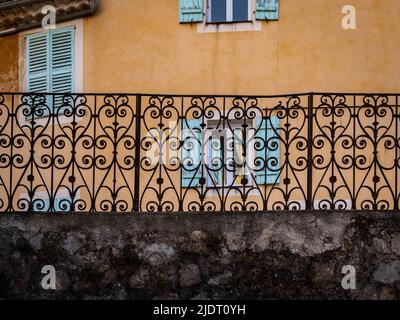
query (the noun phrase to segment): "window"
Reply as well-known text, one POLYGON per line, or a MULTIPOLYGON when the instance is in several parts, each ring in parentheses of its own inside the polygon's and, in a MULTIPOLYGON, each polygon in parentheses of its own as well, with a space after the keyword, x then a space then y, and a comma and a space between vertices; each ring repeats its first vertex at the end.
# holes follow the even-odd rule
POLYGON ((276 116, 269 119, 258 118, 246 124, 248 129, 244 130, 242 121, 230 120, 230 128, 226 130, 218 130, 218 121, 208 120, 206 129, 204 130, 200 119, 184 121, 182 135, 182 186, 186 188, 204 185, 209 188, 244 184, 250 186, 256 183, 260 185, 273 184, 279 183, 280 169, 280 154, 279 139, 277 135, 277 128, 279 128, 279 120, 276 116))
POLYGON ((273 21, 279 19, 279 0, 179 0, 179 22, 183 24, 201 23, 206 32, 213 32, 216 23, 227 23, 229 24, 218 26, 218 31, 226 31, 238 22, 247 22, 234 27, 235 30, 242 31, 247 31, 243 29, 249 29, 249 23, 253 24, 257 21, 273 21))
POLYGON ((233 22, 238 22, 251 21, 251 0, 208 0, 208 22, 214 23, 233 22))
MULTIPOLYGON (((251 174, 250 170, 253 159, 253 152, 248 152, 246 146, 252 144, 252 141, 246 141, 244 130, 242 126, 242 121, 231 121, 230 125, 230 129, 224 130, 217 130, 218 123, 208 122, 208 129, 206 132, 206 155, 204 160, 208 178, 207 183, 208 187, 219 187, 225 185, 240 185, 244 177, 247 181, 251 182, 251 174)), ((246 129, 246 137, 250 136, 250 130, 246 129)), ((255 149, 250 147, 250 149, 255 149)))
MULTIPOLYGON (((47 92, 50 93, 70 93, 74 91, 74 83, 75 61, 74 57, 75 47, 75 27, 69 27, 26 36, 26 54, 27 72, 26 87, 28 92, 41 93, 47 92)), ((52 97, 47 97, 46 102, 47 108, 43 106, 44 112, 52 111, 60 109, 63 105, 62 97, 58 96, 54 102, 54 107, 52 97)), ((46 115, 40 113, 39 111, 39 115, 46 115)))

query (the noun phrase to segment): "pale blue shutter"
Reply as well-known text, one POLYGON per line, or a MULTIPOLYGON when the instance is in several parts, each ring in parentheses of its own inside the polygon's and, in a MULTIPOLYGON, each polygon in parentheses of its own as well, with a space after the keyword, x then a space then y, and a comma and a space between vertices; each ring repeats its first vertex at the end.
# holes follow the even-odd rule
POLYGON ((29 92, 42 93, 50 91, 49 74, 49 33, 42 33, 40 34, 32 35, 26 37, 27 44, 26 48, 27 52, 27 91, 29 92))
POLYGON ((180 10, 179 14, 180 22, 181 23, 185 23, 202 22, 203 20, 203 0, 179 0, 180 10))
POLYGON ((279 18, 279 0, 257 0, 256 3, 256 19, 259 20, 278 20, 279 18))
POLYGON ((212 181, 208 181, 210 186, 218 186, 223 184, 222 178, 223 178, 222 172, 223 168, 222 163, 223 159, 221 138, 218 133, 216 136, 212 134, 208 142, 209 146, 209 154, 210 158, 208 163, 209 171, 209 175, 212 181))
POLYGON ((261 185, 268 184, 274 184, 278 183, 280 174, 279 170, 280 166, 280 141, 277 135, 277 129, 279 128, 280 122, 278 117, 275 116, 268 120, 261 118, 256 118, 256 130, 259 130, 256 134, 256 143, 261 143, 262 149, 256 151, 256 158, 262 159, 260 167, 255 169, 260 169, 260 171, 256 171, 256 182, 261 185))
MULTIPOLYGON (((74 45, 74 38, 75 28, 71 27, 52 31, 51 34, 51 76, 50 80, 52 92, 55 93, 71 93, 74 89, 74 61, 75 59, 74 54, 75 50, 74 45)), ((58 110, 62 105, 62 96, 56 96, 55 103, 55 110, 58 110)))
POLYGON ((190 120, 184 121, 182 133, 182 141, 183 143, 181 152, 182 156, 182 187, 186 188, 189 187, 197 187, 199 183, 199 180, 202 176, 201 160, 202 156, 202 141, 201 120, 193 119, 195 120, 190 120))
MULTIPOLYGON (((26 85, 28 93, 45 93, 51 91, 50 86, 50 38, 49 33, 42 33, 38 34, 30 35, 26 37, 26 59, 27 81, 26 85)), ((31 105, 35 104, 37 108, 41 108, 39 103, 41 99, 36 97, 34 97, 30 103, 31 105)), ((45 107, 40 113, 38 109, 35 114, 43 116, 47 110, 45 107)), ((41 101, 49 105, 50 99, 46 99, 46 101, 41 101)))
MULTIPOLYGON (((27 91, 34 93, 71 93, 74 89, 74 79, 75 59, 74 54, 75 50, 74 46, 75 42, 74 36, 75 32, 75 27, 70 27, 27 36, 27 43, 26 47, 27 53, 27 91)), ((54 108, 57 110, 62 105, 62 97, 57 95, 54 108)), ((52 108, 52 98, 50 95, 47 100, 49 107, 52 108)))

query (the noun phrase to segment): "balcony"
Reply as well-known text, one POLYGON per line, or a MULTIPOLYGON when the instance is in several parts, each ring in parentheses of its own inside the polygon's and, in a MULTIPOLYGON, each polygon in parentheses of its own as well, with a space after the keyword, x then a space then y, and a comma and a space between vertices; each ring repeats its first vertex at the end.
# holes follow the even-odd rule
POLYGON ((55 213, 78 212, 236 212, 296 210, 398 210, 400 203, 400 119, 399 94, 366 94, 314 93, 273 96, 206 96, 127 94, 64 94, 2 93, 0 97, 0 212, 51 212, 55 213))

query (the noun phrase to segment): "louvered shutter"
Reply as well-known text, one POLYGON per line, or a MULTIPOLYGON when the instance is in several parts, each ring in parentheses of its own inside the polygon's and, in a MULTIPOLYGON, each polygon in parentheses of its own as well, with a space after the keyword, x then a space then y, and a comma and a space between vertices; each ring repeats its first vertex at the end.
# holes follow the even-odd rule
MULTIPOLYGON (((27 36, 27 91, 34 93, 71 93, 74 89, 74 71, 75 59, 74 55, 75 49, 74 45, 75 41, 74 37, 75 31, 75 27, 70 27, 27 36)), ((59 111, 63 104, 63 96, 56 96, 55 105, 52 105, 53 100, 50 95, 47 99, 47 104, 51 110, 53 107, 55 111, 59 111)), ((67 99, 66 104, 67 106, 69 101, 67 99)), ((35 98, 35 101, 39 99, 35 98)))
MULTIPOLYGON (((51 91, 49 78, 50 70, 50 48, 49 33, 42 33, 40 34, 31 35, 26 38, 26 53, 27 57, 26 59, 27 67, 26 65, 27 79, 27 92, 32 93, 45 93, 51 91)), ((36 108, 35 115, 39 115, 43 116, 48 109, 42 104, 46 102, 50 109, 49 103, 51 99, 47 98, 43 101, 43 97, 32 96, 32 101, 29 102, 32 107, 34 104, 36 108)))
POLYGON ((260 117, 256 119, 256 130, 257 130, 255 142, 261 145, 261 148, 257 148, 256 155, 256 160, 261 161, 261 165, 256 168, 256 182, 260 185, 271 184, 275 184, 279 182, 280 170, 280 140, 278 139, 277 130, 279 128, 280 122, 278 117, 274 116, 269 120, 260 117))
POLYGON ((259 20, 278 20, 279 18, 279 0, 257 0, 256 3, 256 19, 259 20))
POLYGON ((204 17, 203 12, 203 0, 179 0, 180 9, 179 7, 180 12, 179 13, 180 23, 185 23, 202 22, 204 17))
POLYGON ((196 119, 184 121, 182 133, 182 141, 183 143, 181 152, 182 158, 182 187, 186 188, 191 187, 197 187, 199 183, 199 180, 202 176, 202 168, 201 164, 202 152, 202 140, 201 121, 196 119))
POLYGON ((209 170, 209 179, 210 177, 209 184, 211 186, 219 186, 223 184, 223 167, 222 163, 223 159, 221 138, 216 130, 213 135, 212 133, 208 142, 209 146, 209 155, 210 159, 208 159, 207 163, 209 170))
MULTIPOLYGON (((66 29, 55 30, 51 31, 51 88, 53 93, 71 93, 74 89, 74 32, 75 28, 64 28, 66 29)), ((62 96, 56 96, 55 103, 55 110, 59 112, 59 110, 63 105, 62 96)), ((63 101, 68 105, 69 101, 63 101)))
POLYGON ((49 66, 49 50, 48 33, 42 34, 34 35, 27 37, 27 79, 28 77, 27 86, 27 91, 30 92, 41 93, 46 92, 50 90, 48 78, 49 66))

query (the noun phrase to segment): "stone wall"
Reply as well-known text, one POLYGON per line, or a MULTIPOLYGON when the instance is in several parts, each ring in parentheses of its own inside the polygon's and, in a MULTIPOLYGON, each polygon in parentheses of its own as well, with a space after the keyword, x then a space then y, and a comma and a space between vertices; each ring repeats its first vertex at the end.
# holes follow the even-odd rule
POLYGON ((400 215, 392 213, 358 213, 295 212, 291 213, 205 214, 139 215, 0 215, 0 298, 67 299, 298 299, 396 299, 400 297, 400 215), (43 275, 41 271, 44 265, 54 265, 57 277, 57 290, 44 291, 40 285, 43 275), (344 290, 341 285, 344 276, 341 272, 344 265, 353 265, 357 271, 357 290, 344 290))

